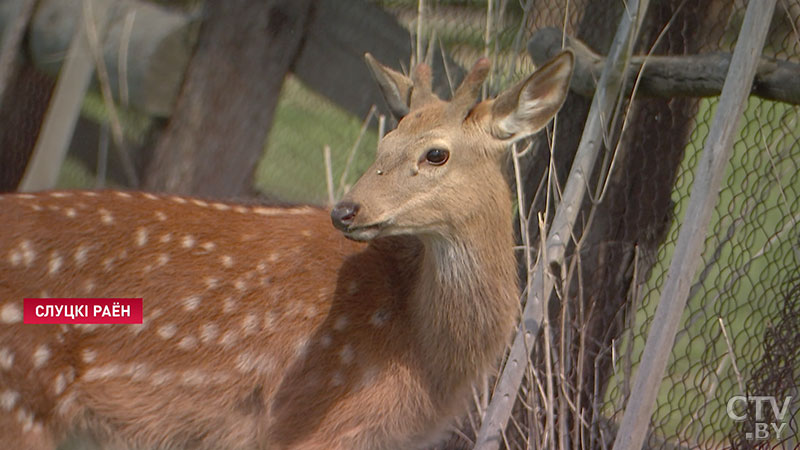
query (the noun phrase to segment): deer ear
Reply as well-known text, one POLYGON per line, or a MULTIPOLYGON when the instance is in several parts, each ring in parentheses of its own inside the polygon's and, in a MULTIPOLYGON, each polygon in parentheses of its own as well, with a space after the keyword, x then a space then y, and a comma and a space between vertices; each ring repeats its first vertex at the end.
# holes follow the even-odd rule
POLYGON ((555 115, 561 107, 566 97, 568 90, 574 62, 573 52, 565 51, 555 57, 525 80, 500 94, 493 102, 492 107, 491 134, 496 138, 510 143, 534 134, 546 125, 555 115))
POLYGON ((365 60, 385 99, 391 112, 398 121, 409 112, 409 107, 410 99, 413 83, 410 78, 398 72, 379 63, 370 53, 365 53, 365 60))

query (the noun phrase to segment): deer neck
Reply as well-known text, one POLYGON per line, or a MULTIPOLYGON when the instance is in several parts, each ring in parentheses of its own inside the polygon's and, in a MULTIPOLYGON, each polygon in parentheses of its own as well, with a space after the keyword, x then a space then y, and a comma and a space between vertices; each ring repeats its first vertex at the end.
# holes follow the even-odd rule
POLYGON ((442 392, 471 383, 494 365, 512 331, 518 311, 517 277, 513 245, 510 193, 505 185, 499 202, 504 208, 479 213, 466 222, 458 225, 450 236, 426 236, 422 238, 423 248, 416 287, 411 294, 410 310, 418 347, 424 364, 433 378, 443 387, 442 392))

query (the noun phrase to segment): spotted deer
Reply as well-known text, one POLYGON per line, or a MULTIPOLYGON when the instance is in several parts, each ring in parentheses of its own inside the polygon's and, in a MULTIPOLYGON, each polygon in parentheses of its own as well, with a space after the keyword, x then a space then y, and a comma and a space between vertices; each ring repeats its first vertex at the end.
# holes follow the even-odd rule
POLYGON ((470 385, 495 366, 516 324, 518 295, 512 233, 512 199, 504 171, 504 154, 511 143, 541 130, 561 107, 574 63, 571 53, 562 53, 522 82, 491 100, 475 101, 490 68, 487 59, 478 60, 449 102, 431 93, 431 68, 419 64, 410 78, 367 57, 368 64, 399 124, 380 141, 375 162, 331 212, 313 206, 275 207, 233 204, 172 195, 137 192, 60 191, 0 195, 0 441, 9 449, 53 449, 70 433, 82 434, 105 448, 168 449, 413 449, 434 445, 464 410, 470 385), (25 297, 143 297, 143 323, 127 325, 24 325, 22 306, 25 297))

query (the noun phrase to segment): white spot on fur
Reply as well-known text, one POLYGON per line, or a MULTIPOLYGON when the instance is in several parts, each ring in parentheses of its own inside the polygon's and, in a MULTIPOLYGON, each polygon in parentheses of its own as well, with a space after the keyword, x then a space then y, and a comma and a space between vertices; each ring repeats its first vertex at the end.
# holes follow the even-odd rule
POLYGON ((378 310, 371 316, 370 321, 371 324, 376 327, 380 327, 387 323, 390 317, 390 313, 385 310, 378 310))
POLYGON ((173 324, 168 324, 160 327, 157 332, 159 336, 165 339, 170 339, 175 335, 177 331, 177 327, 173 324))
POLYGON ((155 213, 156 219, 162 222, 163 222, 167 220, 167 215, 160 211, 156 211, 155 213))
POLYGON ((308 348, 309 339, 305 338, 300 338, 295 344, 295 356, 299 358, 305 354, 308 348))
POLYGON ((63 263, 63 259, 57 251, 53 251, 50 256, 50 259, 48 263, 48 272, 50 276, 57 274, 61 268, 63 263))
POLYGON ((342 315, 343 316, 338 317, 334 324, 334 329, 338 331, 342 331, 346 328, 348 323, 348 319, 346 316, 342 315))
POLYGON ((375 381, 380 373, 378 367, 372 366, 364 370, 364 371, 356 389, 357 390, 361 390, 366 388, 372 385, 375 381))
POLYGON ((178 344, 178 347, 184 350, 190 350, 196 347, 197 345, 197 340, 193 336, 189 335, 182 337, 178 344))
POLYGON ((73 194, 66 192, 51 192, 50 195, 51 197, 58 198, 65 198, 70 196, 73 194))
POLYGON ((99 196, 99 194, 95 192, 89 191, 85 191, 81 193, 84 194, 82 195, 89 197, 95 197, 99 196))
POLYGON ((118 191, 114 193, 116 194, 115 195, 121 198, 128 199, 132 198, 132 196, 126 192, 118 191))
POLYGON ((69 218, 75 218, 77 215, 77 211, 73 208, 66 208, 64 212, 65 216, 69 218))
POLYGON ((103 260, 102 264, 105 271, 108 272, 111 270, 116 259, 115 257, 108 257, 103 260))
POLYGON ((238 213, 244 214, 248 212, 248 208, 247 208, 243 206, 236 206, 235 208, 234 206, 234 211, 238 213))
POLYGON ((202 343, 207 344, 211 342, 217 337, 218 333, 218 326, 213 323, 206 323, 201 328, 201 334, 200 336, 202 343))
POLYGON ((246 373, 254 371, 260 373, 267 373, 272 371, 275 365, 273 359, 267 355, 261 354, 257 355, 249 352, 243 352, 238 355, 236 361, 236 366, 239 371, 246 373))
POLYGON ((34 203, 30 205, 31 208, 36 211, 42 211, 45 209, 40 206, 40 205, 34 203))
POLYGON ((320 337, 320 344, 323 348, 327 348, 331 346, 332 342, 332 338, 329 334, 325 334, 320 337))
POLYGON ((80 244, 75 251, 74 255, 74 259, 76 266, 81 267, 86 261, 88 252, 90 248, 87 244, 80 244))
POLYGON ((174 202, 180 204, 186 204, 187 202, 187 200, 183 198, 177 196, 173 196, 169 198, 174 202))
POLYGON ((226 211, 230 209, 230 206, 220 203, 213 203, 212 206, 213 207, 218 210, 222 211, 226 211))
POLYGON ((241 292, 242 291, 246 290, 247 286, 245 281, 241 279, 237 279, 234 283, 234 285, 235 289, 241 292))
POLYGON ((228 314, 233 313, 236 307, 236 303, 233 298, 229 297, 226 297, 223 301, 223 313, 228 314))
POLYGON ((89 364, 93 363, 96 359, 97 355, 97 352, 93 350, 89 349, 84 349, 82 353, 82 359, 85 363, 89 364))
POLYGON ((76 328, 85 333, 89 333, 97 329, 99 325, 100 324, 76 324, 75 327, 76 328))
POLYGON ((89 279, 85 281, 83 288, 84 292, 89 293, 90 293, 95 290, 96 285, 94 280, 93 279, 89 279))
POLYGON ((18 422, 22 425, 23 432, 28 432, 33 428, 34 424, 34 418, 32 413, 23 408, 19 408, 17 411, 16 418, 18 422))
POLYGON ((196 241, 196 239, 191 235, 187 235, 183 237, 182 242, 182 246, 187 249, 191 248, 195 245, 196 241))
POLYGON ((349 344, 345 344, 342 348, 339 353, 340 359, 343 364, 349 364, 353 361, 354 357, 354 352, 352 346, 349 344))
POLYGON ((132 380, 137 381, 145 380, 149 374, 149 366, 145 363, 133 363, 129 365, 128 371, 127 371, 132 380))
POLYGON ((106 378, 110 378, 118 375, 121 369, 119 365, 115 364, 108 364, 103 366, 97 367, 93 367, 84 372, 82 379, 85 381, 93 381, 106 378))
POLYGON ((19 398, 19 393, 15 391, 11 390, 5 390, 0 396, 0 406, 4 411, 9 412, 13 409, 17 402, 19 398))
POLYGON ((304 230, 300 233, 305 237, 310 237, 312 236, 312 232, 309 230, 304 230))
POLYGON ((4 348, 0 348, 0 368, 4 370, 9 370, 13 366, 14 358, 14 353, 6 347, 2 347, 4 348))
POLYGON ((9 263, 14 267, 19 266, 22 262, 22 253, 18 251, 12 249, 9 253, 9 263))
POLYGON ((212 251, 216 248, 216 244, 213 242, 206 242, 202 244, 201 247, 203 249, 207 252, 211 252, 212 251))
POLYGON ((22 318, 22 313, 19 307, 16 303, 12 302, 7 302, 0 310, 0 321, 8 324, 21 322, 22 318))
POLYGON ((198 206, 204 207, 208 207, 209 206, 207 202, 198 199, 194 199, 193 198, 192 203, 198 206))
POLYGON ((110 225, 114 223, 114 219, 112 215, 107 209, 101 208, 97 211, 100 215, 101 222, 106 225, 110 225))
POLYGON ((259 262, 256 267, 257 271, 261 273, 266 273, 267 267, 266 263, 264 262, 259 262))
POLYGON ((58 402, 56 406, 56 411, 59 416, 63 417, 67 417, 69 416, 75 402, 76 393, 73 391, 61 398, 58 402))
POLYGON ((271 208, 261 207, 257 207, 252 210, 257 214, 267 216, 271 216, 283 214, 286 210, 279 208, 271 208))
POLYGON ((157 386, 163 385, 173 378, 173 373, 163 369, 154 373, 150 380, 151 380, 151 383, 157 386))
POLYGON ((144 247, 148 240, 148 233, 147 229, 143 227, 138 227, 135 233, 135 242, 138 247, 144 247))
POLYGON ((40 345, 35 349, 33 356, 33 362, 34 368, 39 368, 43 366, 49 359, 51 354, 49 347, 46 345, 40 345))
POLYGON ((147 199, 152 200, 158 200, 158 196, 157 198, 155 195, 148 193, 142 193, 142 196, 147 199))
POLYGON ((15 197, 19 199, 35 199, 36 197, 36 196, 29 194, 16 194, 15 197))
POLYGON ((274 327, 277 320, 276 313, 273 311, 268 311, 265 313, 264 320, 264 329, 267 330, 272 330, 274 327))
POLYGON ((269 256, 268 260, 273 263, 278 261, 280 257, 278 253, 273 253, 269 256))
POLYGON ((217 278, 211 277, 205 277, 204 279, 204 283, 205 283, 208 289, 214 289, 219 286, 218 285, 219 280, 217 278))
POLYGON ((171 241, 172 239, 172 233, 169 233, 169 232, 162 235, 159 240, 162 243, 167 243, 171 241))
POLYGON ((245 336, 253 335, 257 330, 257 324, 258 320, 255 314, 249 314, 244 317, 242 324, 242 331, 245 336))
POLYGON ((220 339, 218 343, 224 347, 228 347, 234 344, 238 338, 236 332, 232 330, 228 330, 220 339))
POLYGON ((168 254, 164 253, 160 253, 157 257, 157 267, 162 267, 166 265, 169 262, 170 258, 168 254))
POLYGON ((193 311, 197 309, 199 305, 200 301, 200 297, 196 295, 193 295, 188 297, 183 300, 184 309, 188 311, 193 311))
POLYGON ((55 379, 53 388, 54 392, 54 394, 58 396, 59 395, 63 392, 66 386, 66 378, 64 374, 58 374, 55 379))
POLYGON ((305 310, 305 314, 307 318, 312 318, 316 316, 317 314, 317 310, 316 306, 312 304, 307 304, 305 310))
POLYGON ((231 256, 227 255, 223 255, 221 258, 221 262, 224 267, 227 268, 231 268, 233 265, 233 260, 231 256))
POLYGON ((19 249, 21 253, 23 262, 26 267, 30 267, 34 261, 36 257, 36 253, 33 249, 32 243, 28 239, 21 242, 19 249))

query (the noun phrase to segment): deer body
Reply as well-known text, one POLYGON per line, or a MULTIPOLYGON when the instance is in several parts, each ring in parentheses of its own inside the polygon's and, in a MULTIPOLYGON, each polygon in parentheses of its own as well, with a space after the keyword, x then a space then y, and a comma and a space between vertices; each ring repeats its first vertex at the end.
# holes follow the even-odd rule
MULTIPOLYGON (((502 175, 501 151, 508 143, 509 112, 494 106, 505 97, 453 112, 453 104, 426 96, 424 65, 413 81, 373 62, 381 87, 417 87, 404 120, 383 141, 375 164, 331 214, 315 207, 279 208, 218 203, 198 199, 133 192, 50 192, 0 196, 0 393, 0 440, 14 448, 53 449, 67 433, 77 430, 112 448, 420 449, 436 441, 461 411, 468 387, 496 363, 513 328, 518 308, 509 188, 502 175), (144 324, 95 326, 23 325, 22 300, 27 297, 143 297, 144 324), (452 162, 440 166, 441 151, 452 153, 452 162)), ((560 106, 571 66, 571 57, 556 65, 557 96, 529 129, 541 128, 560 106)), ((486 75, 477 64, 468 96, 486 75)), ((526 84, 511 96, 524 97, 526 84)))

